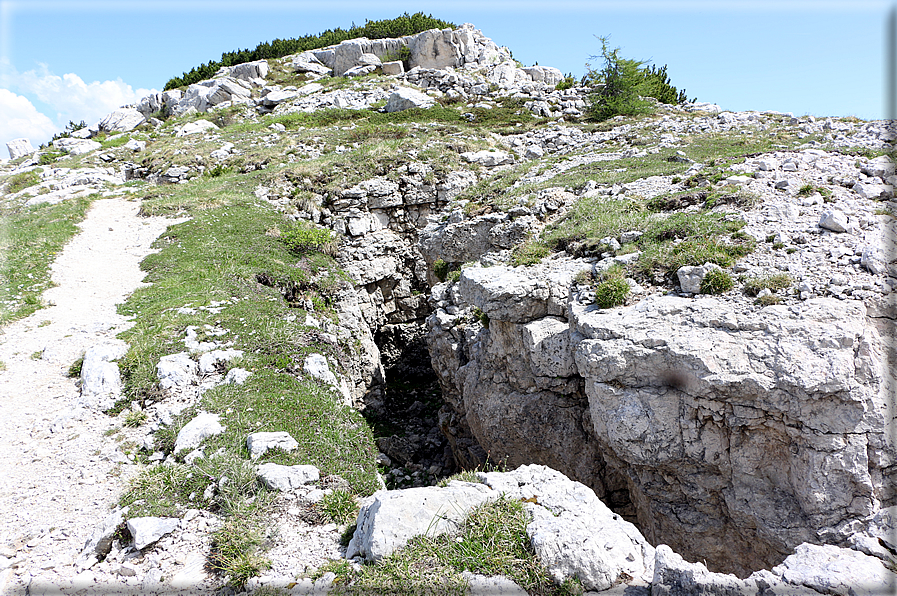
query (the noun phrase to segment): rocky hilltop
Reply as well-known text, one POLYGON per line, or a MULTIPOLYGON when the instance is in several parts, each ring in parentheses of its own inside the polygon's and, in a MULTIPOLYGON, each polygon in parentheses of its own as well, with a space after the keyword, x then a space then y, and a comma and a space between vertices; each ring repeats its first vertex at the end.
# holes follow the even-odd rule
MULTIPOLYGON (((69 529, 63 550, 48 545, 61 536, 25 515, 0 535, 0 587, 37 593, 117 588, 150 592, 264 588, 299 594, 383 587, 366 576, 419 535, 449 534, 462 544, 469 512, 523 503, 527 547, 549 582, 530 584, 508 572, 466 572, 455 588, 484 594, 583 590, 619 594, 881 594, 893 589, 895 578, 895 318, 897 314, 897 212, 893 122, 726 111, 711 103, 655 104, 653 114, 591 123, 586 116, 593 89, 566 84, 557 68, 523 66, 471 25, 392 39, 358 39, 280 59, 227 66, 210 80, 144 98, 35 152, 26 139, 14 142, 0 177, 6 214, 39 213, 79 201, 140 200, 142 214, 190 217, 162 235, 144 266, 152 283, 125 303, 134 329, 81 349, 80 384, 64 415, 46 423, 48 431, 119 433, 106 464, 124 477, 112 515, 97 510, 95 526, 69 529), (229 567, 224 552, 255 501, 269 537, 239 547, 257 558, 229 567), (347 517, 335 515, 337 495, 349 495, 347 517), (313 448, 326 426, 342 437, 313 448)), ((31 356, 62 372, 71 362, 45 348, 31 356)), ((10 309, 24 303, 24 284, 7 294, 10 309)))

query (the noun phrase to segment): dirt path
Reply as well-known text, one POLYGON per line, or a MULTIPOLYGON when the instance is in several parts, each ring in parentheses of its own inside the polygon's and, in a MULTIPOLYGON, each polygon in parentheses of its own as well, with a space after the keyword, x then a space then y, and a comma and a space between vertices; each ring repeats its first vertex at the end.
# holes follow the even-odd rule
POLYGON ((137 217, 139 204, 120 197, 95 201, 77 236, 65 247, 53 266, 52 280, 58 285, 43 294, 50 306, 0 330, 0 360, 6 365, 0 376, 0 521, 0 595, 22 593, 31 584, 33 594, 38 586, 90 587, 89 571, 79 575, 73 564, 92 528, 106 516, 118 497, 122 484, 135 468, 104 432, 116 425, 114 418, 78 407, 79 392, 75 380, 66 376, 69 367, 87 348, 102 341, 111 341, 130 324, 127 319, 117 314, 115 306, 143 283, 139 263, 150 251, 150 245, 174 220, 137 217))

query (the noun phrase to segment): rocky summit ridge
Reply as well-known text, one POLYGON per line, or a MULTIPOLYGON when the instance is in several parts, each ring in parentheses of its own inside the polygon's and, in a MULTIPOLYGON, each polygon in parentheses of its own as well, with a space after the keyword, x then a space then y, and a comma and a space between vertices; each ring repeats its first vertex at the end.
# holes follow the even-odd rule
MULTIPOLYGON (((212 79, 148 97, 37 151, 24 139, 8 144, 11 160, 0 168, 5 212, 47 209, 67 202, 131 197, 148 213, 224 217, 239 197, 273 217, 262 235, 284 238, 286 229, 326 230, 342 283, 316 274, 297 283, 258 269, 246 284, 294 314, 277 315, 276 324, 296 325, 306 348, 287 365, 265 364, 319 387, 338 408, 352 408, 377 424, 378 490, 361 490, 341 476, 289 458, 305 446, 282 427, 244 432, 235 442, 253 488, 274 495, 266 515, 268 564, 224 590, 337 593, 420 535, 458 535, 471 511, 506 500, 524 504, 528 548, 557 588, 609 594, 885 594, 895 587, 895 319, 897 315, 897 217, 894 122, 723 110, 711 103, 655 104, 653 115, 588 122, 589 88, 565 85, 554 67, 524 67, 471 25, 392 39, 358 39, 288 57, 225 67, 212 79), (346 492, 360 495, 357 517, 330 523, 320 512, 332 494, 346 492), (621 294, 605 305, 604 292, 616 286, 621 294), (462 468, 469 473, 434 485, 462 468)), ((235 478, 202 467, 227 450, 217 439, 239 424, 233 407, 211 412, 207 395, 250 388, 265 368, 246 364, 266 346, 220 320, 247 298, 218 296, 166 307, 151 361, 141 370, 120 340, 98 342, 83 353, 78 396, 66 416, 45 421, 46 433, 79 432, 123 400, 145 369, 153 389, 115 414, 121 438, 103 459, 126 478, 164 467, 208 479, 166 515, 133 515, 148 497, 95 514, 96 524, 62 533, 23 517, 0 533, 0 588, 5 593, 90 593, 103 589, 137 593, 214 592, 235 575, 207 573, 228 518, 212 504, 235 478)), ((520 580, 466 572, 464 588, 474 594, 525 593, 520 580)), ((159 246, 180 247, 176 232, 159 246)), ((306 256, 289 267, 314 269, 306 256)), ((46 349, 36 355, 60 368, 46 349)))

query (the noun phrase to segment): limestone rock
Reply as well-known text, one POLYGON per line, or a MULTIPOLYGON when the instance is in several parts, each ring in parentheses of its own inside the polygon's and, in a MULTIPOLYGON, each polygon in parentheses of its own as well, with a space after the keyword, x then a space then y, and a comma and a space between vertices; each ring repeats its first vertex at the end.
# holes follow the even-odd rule
POLYGON ((330 370, 326 357, 320 354, 311 354, 305 357, 304 366, 304 371, 311 376, 329 385, 337 385, 337 380, 335 376, 330 370))
POLYGON ((216 349, 201 355, 199 361, 199 371, 203 374, 211 374, 217 371, 218 366, 235 359, 243 357, 243 351, 232 349, 218 350, 216 349))
POLYGON ((35 150, 30 143, 29 139, 25 138, 19 138, 8 141, 6 145, 11 160, 34 153, 35 150))
POLYGON ((421 535, 435 536, 456 530, 471 510, 498 497, 498 493, 481 484, 453 481, 446 487, 424 487, 390 491, 379 491, 362 501, 355 532, 347 548, 346 558, 362 557, 367 560, 376 562, 403 546, 414 536, 421 535))
POLYGON ((128 529, 134 540, 134 548, 138 550, 142 550, 178 528, 180 524, 180 519, 176 518, 142 517, 137 518, 132 518, 127 521, 128 529))
POLYGON ((697 294, 701 292, 701 284, 705 276, 713 269, 720 269, 720 267, 712 263, 707 263, 702 266, 686 266, 680 267, 677 271, 677 275, 682 291, 688 293, 697 294))
POLYGON ((403 63, 400 61, 389 61, 381 63, 381 70, 384 75, 391 75, 396 76, 401 75, 405 72, 403 63))
POLYGON ((257 60, 259 61, 248 62, 229 67, 228 74, 234 78, 246 81, 251 81, 255 79, 265 79, 269 71, 269 66, 267 60, 257 60))
POLYGON ((241 368, 234 368, 229 370, 224 379, 224 384, 228 384, 243 385, 253 373, 241 368))
POLYGON ((527 592, 512 580, 503 576, 485 576, 464 571, 461 575, 467 581, 468 587, 467 596, 527 596, 527 592))
POLYGON ((820 218, 819 225, 822 228, 839 233, 848 232, 849 226, 847 215, 841 211, 836 209, 830 209, 832 210, 825 211, 820 218))
POLYGON ((894 187, 890 185, 880 184, 871 184, 857 183, 851 188, 860 198, 873 200, 894 198, 894 187))
POLYGON ((782 563, 771 570, 772 574, 780 576, 783 583, 809 588, 823 594, 852 594, 868 596, 877 596, 881 594, 892 593, 897 585, 897 575, 886 567, 881 560, 853 550, 840 548, 832 545, 818 545, 805 543, 798 546, 793 554, 787 557, 782 563))
POLYGON ((198 366, 196 362, 192 360, 186 352, 182 352, 162 357, 156 367, 156 372, 160 382, 160 386, 164 389, 170 389, 187 386, 196 382, 198 370, 198 366))
POLYGON ((409 45, 411 52, 409 63, 412 68, 417 67, 432 69, 443 69, 447 67, 460 67, 461 55, 461 49, 458 44, 454 42, 451 30, 440 30, 434 29, 419 33, 414 36, 413 40, 409 45))
POLYGON ((272 449, 280 449, 284 451, 292 451, 298 448, 299 443, 286 432, 260 432, 250 434, 247 438, 247 448, 252 459, 257 459, 272 449))
POLYGON ((192 450, 198 447, 205 438, 223 433, 226 428, 220 424, 220 415, 205 412, 201 412, 181 429, 178 433, 173 451, 176 455, 185 450, 192 450))
POLYGON ((175 136, 178 137, 186 136, 192 134, 200 133, 213 130, 217 130, 220 128, 213 123, 207 120, 198 120, 186 124, 178 129, 175 136))
POLYGON ((85 353, 81 370, 81 401, 85 406, 102 410, 110 408, 121 395, 121 380, 118 366, 114 361, 124 356, 127 351, 127 345, 120 343, 102 343, 91 347, 85 353))
POLYGON ((526 530, 536 554, 558 584, 571 577, 578 578, 586 590, 605 590, 618 583, 634 579, 649 580, 653 576, 654 550, 635 527, 612 512, 600 501, 592 490, 545 466, 531 465, 521 467, 511 472, 477 474, 488 484, 512 497, 534 502, 526 506, 533 517, 526 530))
POLYGON ((106 556, 109 552, 111 548, 114 536, 119 527, 124 521, 124 514, 127 510, 116 509, 99 524, 95 526, 79 554, 77 563, 79 567, 89 567, 98 559, 106 556))
POLYGON ((687 594, 758 595, 757 585, 752 580, 744 581, 733 575, 710 572, 702 563, 689 563, 666 545, 662 544, 657 547, 654 565, 654 573, 651 586, 651 596, 683 596, 687 594))
POLYGON ((309 465, 301 465, 287 466, 271 463, 267 463, 260 466, 257 471, 258 478, 271 490, 288 491, 298 488, 319 479, 319 471, 315 466, 309 465))
POLYGON ((297 73, 309 72, 320 75, 331 75, 332 69, 324 64, 311 52, 303 52, 293 57, 291 65, 297 73))
POLYGON ((52 141, 55 148, 73 155, 81 155, 100 148, 101 144, 95 141, 70 137, 66 137, 52 141))
POLYGON ((557 68, 544 66, 534 66, 520 69, 524 72, 534 81, 544 83, 548 85, 555 85, 563 80, 564 77, 561 71, 557 68))
POLYGON ((465 301, 481 310, 491 319, 519 323, 542 317, 548 314, 549 289, 544 280, 528 274, 523 268, 499 267, 486 268, 465 268, 461 273, 459 290, 465 301))
POLYGON ((869 176, 877 177, 884 179, 895 174, 895 165, 891 158, 887 156, 881 156, 871 160, 860 168, 861 171, 869 176))
POLYGON ((386 112, 397 112, 412 108, 429 108, 435 104, 435 100, 427 95, 413 89, 406 87, 401 87, 390 95, 385 108, 386 112))
POLYGON ((485 150, 477 152, 466 152, 461 154, 461 157, 470 163, 474 163, 488 167, 492 167, 507 164, 512 164, 514 161, 509 153, 501 151, 490 151, 485 150))
POLYGON ((124 108, 115 111, 105 117, 98 125, 101 131, 116 132, 126 132, 132 130, 147 120, 143 114, 133 108, 124 108))

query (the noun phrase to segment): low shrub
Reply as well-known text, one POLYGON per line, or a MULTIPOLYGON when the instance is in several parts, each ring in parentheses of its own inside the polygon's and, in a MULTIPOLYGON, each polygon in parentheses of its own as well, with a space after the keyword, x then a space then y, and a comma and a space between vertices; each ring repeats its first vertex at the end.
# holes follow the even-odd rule
POLYGON ((734 281, 730 274, 723 270, 714 268, 707 272, 703 278, 700 285, 700 292, 703 294, 720 294, 730 290, 734 287, 734 281))
POLYGON ((435 261, 433 265, 433 270, 434 274, 440 282, 444 282, 446 279, 449 272, 449 264, 440 258, 435 261))
POLYGON ((624 277, 624 268, 618 265, 616 265, 600 274, 599 282, 596 287, 595 292, 595 304, 603 309, 611 308, 625 304, 625 302, 631 291, 628 281, 624 277))
POLYGON ((279 239, 293 252, 299 254, 311 252, 319 252, 333 256, 337 250, 337 240, 330 229, 322 228, 317 228, 310 224, 300 223, 281 232, 279 239))
POLYGON ((743 284, 744 293, 752 297, 756 296, 764 289, 768 289, 773 292, 789 288, 793 283, 792 277, 785 273, 781 273, 764 277, 744 278, 741 280, 743 284))
POLYGON ((512 257, 511 262, 512 266, 529 266, 537 264, 545 257, 549 255, 551 251, 547 245, 540 241, 528 241, 516 247, 512 252, 512 257))

